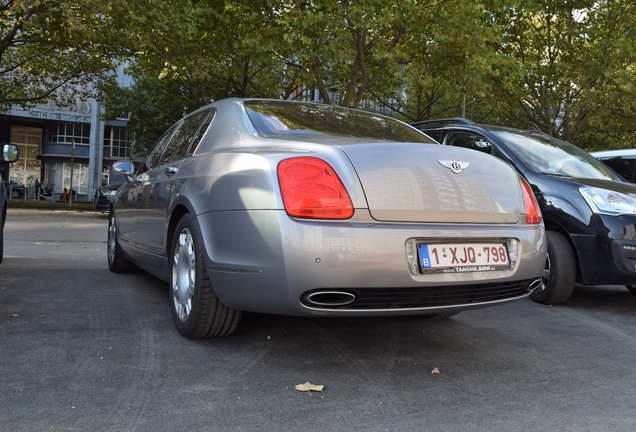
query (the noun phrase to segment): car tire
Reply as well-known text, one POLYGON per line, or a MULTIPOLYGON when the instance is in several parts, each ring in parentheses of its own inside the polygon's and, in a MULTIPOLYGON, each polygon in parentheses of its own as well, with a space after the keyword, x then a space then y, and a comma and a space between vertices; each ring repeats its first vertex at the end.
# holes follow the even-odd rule
POLYGON ((209 279, 203 258, 202 243, 198 232, 192 219, 189 214, 185 214, 177 225, 171 248, 170 263, 172 271, 170 287, 170 301, 173 318, 178 331, 184 336, 192 338, 220 337, 229 335, 234 332, 239 323, 242 313, 223 304, 216 295, 209 279))
POLYGON ((636 285, 625 285, 625 286, 632 294, 636 294, 636 285))
POLYGON ((462 311, 452 311, 454 312, 449 312, 434 314, 424 315, 425 320, 437 320, 446 319, 455 316, 461 312, 462 311))
POLYGON ((15 189, 12 189, 11 193, 11 197, 14 199, 18 199, 20 196, 20 194, 19 190, 15 189))
POLYGON ((119 244, 115 220, 115 216, 114 211, 111 210, 109 214, 108 235, 107 247, 108 253, 108 265, 111 272, 118 273, 122 273, 134 271, 138 268, 126 258, 123 253, 119 244))
POLYGON ((530 296, 532 300, 538 303, 546 304, 550 305, 563 303, 569 299, 573 291, 576 280, 576 261, 573 250, 567 238, 562 233, 555 231, 546 231, 548 252, 544 271, 541 278, 541 284, 530 296))

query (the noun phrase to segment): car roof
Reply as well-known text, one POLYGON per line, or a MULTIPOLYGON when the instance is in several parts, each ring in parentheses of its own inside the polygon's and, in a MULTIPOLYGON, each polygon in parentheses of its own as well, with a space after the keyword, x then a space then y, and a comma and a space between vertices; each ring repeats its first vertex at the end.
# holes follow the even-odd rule
POLYGON ((636 157, 636 149, 618 149, 616 150, 609 150, 593 152, 590 152, 591 155, 597 158, 612 157, 619 157, 632 156, 636 157))

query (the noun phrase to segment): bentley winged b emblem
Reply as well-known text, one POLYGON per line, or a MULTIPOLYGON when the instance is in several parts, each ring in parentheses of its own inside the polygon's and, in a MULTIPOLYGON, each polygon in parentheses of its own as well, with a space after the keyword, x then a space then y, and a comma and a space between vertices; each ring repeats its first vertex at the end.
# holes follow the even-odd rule
POLYGON ((443 166, 449 168, 452 172, 457 173, 461 172, 464 169, 468 168, 469 164, 468 162, 455 161, 443 160, 438 160, 439 163, 443 166))

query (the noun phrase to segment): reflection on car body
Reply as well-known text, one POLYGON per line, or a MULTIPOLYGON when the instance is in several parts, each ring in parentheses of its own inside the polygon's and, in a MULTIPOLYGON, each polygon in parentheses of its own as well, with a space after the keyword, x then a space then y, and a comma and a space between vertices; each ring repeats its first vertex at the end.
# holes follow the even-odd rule
POLYGON ((538 206, 529 188, 511 166, 491 156, 462 149, 441 146, 412 127, 392 119, 370 113, 321 104, 255 99, 226 99, 201 108, 171 127, 150 151, 141 167, 135 171, 132 162, 115 162, 113 169, 128 179, 113 197, 109 220, 108 261, 111 271, 124 272, 139 266, 169 283, 173 318, 180 333, 190 337, 224 336, 233 332, 243 311, 306 316, 428 315, 439 318, 451 316, 465 309, 489 306, 526 298, 537 285, 545 260, 544 230, 538 206))
POLYGON ((632 292, 636 292, 636 206, 636 186, 627 183, 613 171, 580 148, 537 131, 523 131, 515 129, 475 124, 467 119, 443 119, 414 123, 415 127, 433 135, 444 145, 458 146, 491 154, 514 165, 532 186, 541 207, 548 238, 548 256, 541 286, 530 296, 537 302, 552 304, 564 302, 570 297, 576 282, 583 284, 623 284, 632 292))

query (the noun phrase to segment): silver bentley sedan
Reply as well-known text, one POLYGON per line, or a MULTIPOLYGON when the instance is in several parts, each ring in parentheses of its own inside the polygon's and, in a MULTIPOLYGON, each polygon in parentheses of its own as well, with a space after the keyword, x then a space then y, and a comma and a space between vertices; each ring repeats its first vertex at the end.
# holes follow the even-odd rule
POLYGON ((128 179, 111 200, 108 235, 108 264, 112 272, 125 272, 140 268, 169 283, 171 309, 176 326, 182 335, 193 338, 227 336, 236 329, 243 311, 305 316, 425 315, 431 318, 447 318, 462 310, 502 304, 527 297, 537 286, 547 258, 542 216, 529 185, 509 165, 496 158, 477 151, 437 145, 431 138, 402 122, 368 112, 314 103, 256 99, 225 99, 199 109, 172 126, 152 148, 140 168, 134 170, 131 162, 121 161, 113 167, 128 179))

